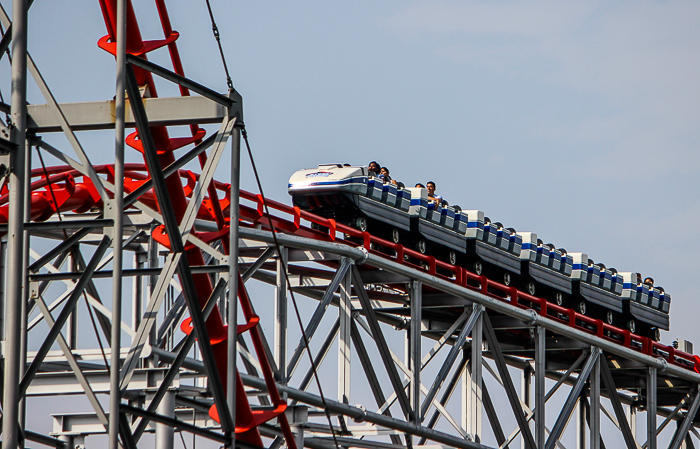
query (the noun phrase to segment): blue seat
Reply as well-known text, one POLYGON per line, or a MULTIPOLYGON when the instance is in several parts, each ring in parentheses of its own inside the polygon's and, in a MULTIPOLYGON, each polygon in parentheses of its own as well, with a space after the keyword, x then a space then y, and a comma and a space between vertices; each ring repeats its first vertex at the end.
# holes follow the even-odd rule
POLYGON ((396 206, 397 194, 397 187, 393 184, 389 182, 382 185, 382 196, 381 201, 386 204, 394 207, 396 206))
POLYGON ((406 189, 398 189, 397 194, 396 207, 403 211, 408 211, 410 207, 411 199, 411 192, 406 189))

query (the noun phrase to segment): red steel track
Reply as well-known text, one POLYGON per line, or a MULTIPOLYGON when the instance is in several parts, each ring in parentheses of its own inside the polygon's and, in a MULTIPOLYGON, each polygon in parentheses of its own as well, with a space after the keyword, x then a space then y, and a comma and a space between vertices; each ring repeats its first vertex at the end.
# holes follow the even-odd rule
MULTIPOLYGON (((521 308, 534 310, 541 315, 647 355, 665 358, 667 363, 700 373, 700 357, 682 352, 643 337, 548 302, 545 298, 536 297, 439 260, 358 230, 272 200, 264 200, 262 196, 241 191, 240 226, 270 229, 270 222, 276 231, 314 239, 364 247, 368 252, 414 268, 521 308), (267 218, 263 212, 265 203, 275 214, 267 218), (322 232, 311 228, 311 223, 327 228, 329 232, 322 232)), ((57 214, 70 213, 81 214, 104 206, 93 183, 85 176, 67 165, 33 170, 31 189, 31 220, 37 222, 45 221, 57 214)), ((236 375, 236 433, 238 439, 261 446, 262 442, 257 426, 271 419, 278 418, 289 447, 295 449, 295 444, 284 412, 287 406, 277 391, 272 373, 261 344, 260 329, 242 280, 239 275, 239 297, 246 323, 238 326, 238 332, 250 332, 270 393, 273 410, 253 411, 247 399, 240 376, 236 375)), ((164 0, 155 0, 164 34, 164 39, 143 41, 131 2, 127 1, 127 53, 145 58, 148 52, 167 45, 175 72, 184 76, 176 42, 179 34, 172 30, 164 0)), ((219 231, 194 234, 208 244, 219 239, 228 253, 230 185, 213 180, 197 218, 215 223, 219 231)), ((174 151, 189 144, 200 142, 206 133, 196 125, 191 125, 191 137, 171 138, 166 127, 154 126, 149 129, 155 142, 161 167, 166 167, 175 161, 174 151)), ((178 174, 167 178, 166 183, 177 220, 181 221, 198 178, 197 174, 181 169, 178 174)), ((225 386, 228 344, 227 329, 216 306, 206 321, 207 328, 215 356, 219 375, 225 386)), ((99 47, 115 54, 116 0, 100 0, 108 35, 99 40, 99 47)), ((125 192, 131 192, 150 179, 145 164, 125 164, 125 192)), ((199 301, 202 308, 213 290, 209 275, 193 274, 199 301)), ((150 97, 157 97, 156 85, 150 72, 134 67, 138 83, 150 97)), ((203 254, 193 245, 187 245, 184 250, 190 266, 204 265, 203 254)), ((0 223, 8 223, 8 194, 6 185, 0 192, 0 223)), ((158 211, 156 196, 151 189, 138 199, 142 204, 158 211)), ((109 181, 114 182, 113 165, 96 166, 95 171, 109 181)), ((161 226, 152 234, 159 243, 169 247, 168 239, 161 226)), ((131 147, 143 152, 136 132, 125 139, 131 147)), ((191 330, 187 320, 181 327, 186 332, 191 330)), ((201 166, 207 161, 203 152, 199 159, 201 166)), ((187 89, 180 87, 181 96, 189 95, 187 89)), ((213 417, 218 418, 215 408, 209 412, 213 417)))

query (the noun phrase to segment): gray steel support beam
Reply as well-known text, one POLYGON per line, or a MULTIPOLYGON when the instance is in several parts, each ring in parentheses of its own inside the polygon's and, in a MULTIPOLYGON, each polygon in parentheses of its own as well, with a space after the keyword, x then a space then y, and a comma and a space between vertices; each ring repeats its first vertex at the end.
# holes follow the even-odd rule
MULTIPOLYGON (((141 98, 135 75, 131 66, 127 65, 126 74, 127 91, 129 95, 132 111, 137 120, 137 127, 144 151, 144 155, 153 181, 157 199, 166 230, 170 238, 171 249, 174 254, 184 254, 184 245, 182 239, 173 237, 180 235, 180 231, 158 159, 154 142, 150 130, 150 125, 141 98)), ((209 383, 217 408, 223 429, 227 433, 232 432, 234 428, 227 402, 222 381, 218 373, 206 326, 200 309, 196 290, 188 262, 185 257, 179 257, 178 269, 185 297, 192 320, 192 324, 201 350, 203 360, 208 373, 209 383)))
MULTIPOLYGON (((454 393, 468 362, 468 357, 462 357, 451 379, 439 400, 440 404, 444 406, 449 400, 454 393)), ((435 427, 441 415, 439 410, 436 409, 433 413, 427 425, 427 427, 431 429, 435 427)), ((419 445, 425 444, 426 439, 421 439, 419 445)))
MULTIPOLYGON (((602 379, 604 384, 607 395, 611 402, 627 447, 627 449, 636 449, 637 447, 633 430, 631 428, 625 413, 623 406, 621 402, 609 367, 606 359, 603 358, 600 362, 602 379)), ((632 405, 629 410, 634 410, 632 405)))
POLYGON ((529 427, 527 419, 521 405, 516 391, 509 373, 508 368, 502 353, 493 328, 487 313, 483 315, 484 333, 488 342, 489 348, 492 354, 505 389, 512 409, 524 440, 526 441, 526 447, 530 449, 536 449, 535 442, 529 427))
POLYGON ((586 408, 583 403, 586 394, 582 392, 579 397, 577 401, 576 410, 576 432, 577 430, 576 439, 576 449, 586 449, 587 433, 586 408))
POLYGON ((648 367, 647 370, 646 389, 647 395, 646 401, 647 411, 647 449, 657 449, 657 395, 657 370, 653 367, 648 367))
POLYGON ((229 438, 225 435, 202 428, 177 419, 151 412, 124 404, 122 404, 120 410, 122 414, 129 414, 142 417, 148 417, 151 421, 164 424, 172 427, 176 427, 182 430, 193 433, 198 436, 202 436, 206 438, 226 444, 230 442, 229 438))
MULTIPOLYGON (((340 284, 340 294, 338 311, 339 313, 338 363, 338 375, 337 379, 338 391, 338 400, 344 403, 348 404, 350 400, 352 341, 351 333, 352 325, 352 314, 351 291, 352 286, 351 275, 346 267, 342 276, 342 281, 340 284)), ((349 259, 345 258, 342 262, 349 262, 349 259)), ((330 291, 326 289, 326 295, 330 291)), ((342 272, 338 271, 338 275, 342 272)))
MULTIPOLYGON (((591 449, 601 449, 599 434, 601 430, 600 425, 600 371, 601 357, 598 357, 594 364, 589 378, 590 388, 589 392, 590 398, 589 426, 590 432, 591 449)), ((592 348, 592 352, 596 350, 598 348, 592 348)))
MULTIPOLYGON (((157 422, 155 432, 156 436, 155 441, 155 449, 173 449, 174 443, 174 427, 164 422, 157 422)), ((170 418, 174 418, 175 404, 175 391, 167 391, 165 395, 162 399, 157 409, 157 415, 164 416, 170 418)))
POLYGON ((284 374, 287 363, 287 320, 288 316, 287 312, 288 306, 286 274, 287 266, 287 252, 285 248, 281 246, 276 263, 276 286, 275 290, 273 340, 274 359, 275 363, 280 369, 281 378, 276 380, 284 382, 286 377, 284 374))
POLYGON ((485 382, 483 386, 484 408, 490 423, 499 448, 507 448, 510 446, 505 442, 507 441, 498 416, 498 411, 494 405, 485 382))
MULTIPOLYGON (((422 437, 452 447, 468 449, 484 449, 483 446, 460 437, 456 437, 445 433, 420 426, 413 423, 400 420, 328 399, 324 402, 319 396, 282 385, 278 384, 278 388, 281 393, 285 393, 291 398, 303 403, 317 407, 326 407, 331 413, 344 415, 356 421, 364 421, 409 434, 422 437)), ((241 375, 244 384, 258 389, 266 392, 265 380, 242 374, 241 375)))
POLYGON ((421 411, 421 416, 425 416, 429 410, 435 396, 440 389, 451 369, 459 354, 463 349, 467 337, 470 333, 474 334, 483 314, 483 307, 473 307, 471 314, 463 326, 453 344, 448 354, 430 388, 423 403, 421 411))
MULTIPOLYGON (((376 403, 378 407, 381 407, 386 401, 373 365, 372 361, 369 356, 359 331, 354 320, 351 324, 351 336, 356 350, 356 354, 359 359, 368 382, 376 403)), ((393 444, 401 444, 400 436, 396 435, 391 435, 390 438, 393 444)), ((386 408, 383 413, 386 416, 390 417, 392 416, 389 408, 386 408)))
POLYGON ((671 443, 668 449, 679 449, 686 438, 691 427, 692 426, 700 405, 700 393, 697 385, 693 387, 695 391, 693 400, 684 418, 675 433, 671 443))
MULTIPOLYGON (((172 126, 196 124, 219 124, 228 114, 227 108, 204 97, 191 96, 187 97, 165 97, 144 99, 144 105, 150 123, 154 126, 172 126)), ((114 100, 106 101, 58 104, 73 131, 99 130, 114 129, 115 125, 114 108, 114 100)), ((28 106, 29 115, 28 124, 28 129, 38 134, 62 131, 61 124, 53 114, 53 110, 49 104, 28 106)), ((133 114, 127 107, 125 124, 127 128, 135 127, 136 121, 133 114)))
POLYGON ((242 278, 244 282, 247 282, 257 271, 270 257, 276 253, 276 249, 273 247, 268 247, 258 259, 242 274, 242 278))
MULTIPOLYGON (((85 375, 81 369, 74 355, 72 354, 71 349, 59 331, 57 336, 57 340, 76 378, 83 389, 88 400, 95 411, 100 422, 108 428, 108 419, 96 395, 92 389, 85 375)), ((55 323, 45 303, 41 297, 36 297, 36 303, 49 326, 53 327, 55 323)))
POLYGON ((53 345, 58 335, 75 307, 93 272, 104 254, 111 243, 111 239, 105 235, 89 262, 83 274, 75 286, 65 305, 45 339, 31 364, 26 371, 19 386, 19 393, 23 396, 36 373, 38 372, 45 357, 53 345))
POLYGON ((355 265, 351 266, 353 281, 359 301, 361 305, 379 352, 395 393, 396 393, 399 404, 405 416, 409 421, 413 419, 413 415, 408 398, 404 390, 402 383, 388 347, 375 312, 366 291, 357 267, 355 265))
POLYGON ((124 179, 125 111, 125 87, 126 23, 126 0, 117 0, 116 59, 115 129, 114 199, 105 204, 106 213, 110 208, 114 223, 112 237, 113 237, 112 324, 110 342, 111 351, 110 370, 110 382, 109 449, 119 449, 119 407, 121 403, 121 392, 119 387, 120 369, 120 364, 122 300, 122 279, 123 257, 122 245, 123 235, 124 179))
MULTIPOLYGON (((420 424, 423 420, 424 414, 421 408, 421 387, 422 351, 421 347, 422 309, 422 283, 413 281, 409 285, 409 292, 411 316, 409 339, 409 369, 411 370, 412 378, 410 386, 410 394, 411 406, 414 413, 415 422, 420 424)), ((432 397, 429 403, 432 402, 432 397)))
POLYGON ((540 326, 535 326, 534 330, 535 334, 535 368, 534 372, 535 378, 535 407, 534 411, 535 427, 535 442, 537 447, 544 447, 546 442, 545 429, 545 405, 546 395, 545 391, 546 365, 546 332, 544 328, 540 326))
MULTIPOLYGON (((28 4, 27 0, 13 0, 13 9, 11 85, 11 142, 16 145, 16 150, 10 154, 10 169, 8 219, 8 252, 7 257, 9 261, 23 261, 26 249, 24 245, 25 188, 27 166, 25 160, 26 153, 27 93, 27 18, 28 4)), ((19 415, 19 403, 22 397, 18 387, 25 362, 21 358, 21 327, 23 268, 21 263, 10 263, 7 272, 7 280, 4 345, 3 416, 2 430, 3 446, 7 449, 17 449, 20 440, 19 415)))
POLYGON ((559 439, 580 396, 586 382, 600 354, 600 350, 594 347, 585 365, 582 369, 579 375, 576 383, 573 387, 553 427, 546 444, 545 449, 553 449, 559 439))
MULTIPOLYGON (((314 335, 329 305, 330 305, 336 291, 343 282, 347 282, 347 277, 352 260, 348 258, 342 258, 339 267, 329 285, 326 289, 322 298, 307 325, 304 332, 309 343, 314 335)), ((287 370, 287 377, 291 378, 298 365, 306 346, 302 336, 289 362, 287 370)), ((261 261, 260 265, 264 262, 262 255, 256 262, 261 261)), ((270 249, 267 249, 263 255, 267 254, 270 249)))
MULTIPOLYGON (((299 388, 303 391, 307 389, 313 379, 314 373, 314 366, 319 368, 327 355, 334 340, 339 331, 339 320, 336 321, 329 331, 317 353, 312 367, 310 366, 299 384, 299 388)), ((296 405, 296 401, 291 401, 290 406, 296 405)))
MULTIPOLYGON (((533 370, 529 365, 522 369, 521 378, 521 395, 522 401, 528 408, 532 409, 532 378, 533 370)), ((521 439, 521 449, 526 449, 526 443, 525 439, 521 439)), ((537 343, 535 343, 535 350, 537 355, 537 343)), ((537 419, 535 416, 535 420, 537 419)))
MULTIPOLYGON (((195 338, 194 333, 190 333, 184 340, 176 356, 172 362, 159 387, 152 399, 147 410, 150 413, 154 413, 159 405, 160 401, 168 394, 168 390, 177 376, 182 365, 195 342, 195 338)), ((220 279, 208 300, 202 312, 203 317, 205 320, 216 304, 216 298, 223 293, 226 286, 226 281, 220 279)), ((139 441, 149 422, 148 417, 143 417, 137 426, 133 433, 135 442, 139 441)))
MULTIPOLYGON (((238 353, 237 345, 238 341, 237 323, 238 319, 238 279, 240 275, 239 264, 239 223, 240 215, 239 211, 240 191, 240 128, 236 127, 233 132, 231 146, 231 161, 230 174, 231 184, 230 191, 229 218, 230 227, 229 236, 229 284, 227 318, 228 327, 227 331, 228 345, 226 389, 226 398, 230 413, 232 422, 236 423, 236 382, 238 371, 237 363, 238 353)), ((229 434, 231 440, 231 446, 235 448, 236 436, 234 431, 229 434)))
POLYGON ((131 55, 127 55, 127 61, 131 64, 142 68, 161 77, 177 84, 185 88, 201 95, 226 107, 231 108, 235 103, 232 99, 187 78, 171 71, 152 62, 140 57, 131 55))
MULTIPOLYGON (((215 133, 190 150, 168 166, 163 169, 163 176, 167 178, 182 168, 195 158, 212 146, 218 138, 218 133, 215 133)), ((153 186, 153 181, 149 179, 126 196, 124 200, 124 205, 128 206, 136 202, 138 198, 149 191, 153 186)))

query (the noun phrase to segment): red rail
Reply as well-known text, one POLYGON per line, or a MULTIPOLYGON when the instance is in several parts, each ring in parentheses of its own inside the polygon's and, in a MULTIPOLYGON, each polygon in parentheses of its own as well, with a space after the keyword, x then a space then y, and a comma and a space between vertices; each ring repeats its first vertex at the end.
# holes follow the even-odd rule
MULTIPOLYGON (((361 246, 371 253, 427 273, 469 289, 477 291, 519 308, 535 310, 538 314, 641 353, 665 359, 667 363, 700 373, 700 357, 680 351, 629 331, 605 323, 601 320, 580 314, 572 309, 562 307, 535 296, 476 274, 458 266, 454 266, 430 256, 359 230, 273 200, 267 199, 267 205, 273 214, 270 218, 277 231, 313 239, 334 242, 356 247, 361 246), (327 228, 329 232, 322 232, 311 228, 311 223, 327 228)), ((101 201, 90 180, 68 166, 47 168, 58 207, 53 202, 43 171, 34 169, 32 176, 39 179, 32 183, 32 219, 36 221, 46 220, 58 211, 83 213, 93 207, 101 207, 101 201)), ((261 195, 241 191, 240 225, 246 227, 256 227, 266 230, 270 229, 268 219, 264 214, 264 201, 261 195)), ((125 168, 125 192, 131 192, 149 179, 145 166, 141 164, 128 164, 125 168)), ((230 201, 230 185, 213 180, 222 208, 227 217, 230 201)), ((191 194, 198 178, 197 174, 182 170, 180 176, 186 198, 191 194)), ((198 218, 212 222, 216 221, 210 198, 206 197, 198 213, 198 218)), ((220 232, 194 233, 203 241, 212 242, 228 234, 229 224, 227 221, 220 232)), ((6 222, 7 212, 7 196, 5 187, 0 193, 0 222, 6 222)), ((154 209, 156 205, 154 193, 150 191, 140 197, 140 201, 154 209)), ((96 172, 109 178, 113 171, 111 165, 96 166, 96 172)), ((167 237, 161 238, 162 233, 157 231, 154 236, 167 245, 167 237)))

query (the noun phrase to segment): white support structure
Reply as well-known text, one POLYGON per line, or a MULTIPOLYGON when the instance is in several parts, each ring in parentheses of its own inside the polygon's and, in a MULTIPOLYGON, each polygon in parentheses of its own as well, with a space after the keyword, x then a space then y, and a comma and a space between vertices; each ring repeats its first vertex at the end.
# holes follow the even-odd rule
POLYGON ((348 270, 340 284, 339 307, 338 305, 339 321, 338 360, 338 397, 343 403, 348 404, 350 399, 351 376, 352 340, 351 336, 352 322, 352 283, 350 270, 348 270))

